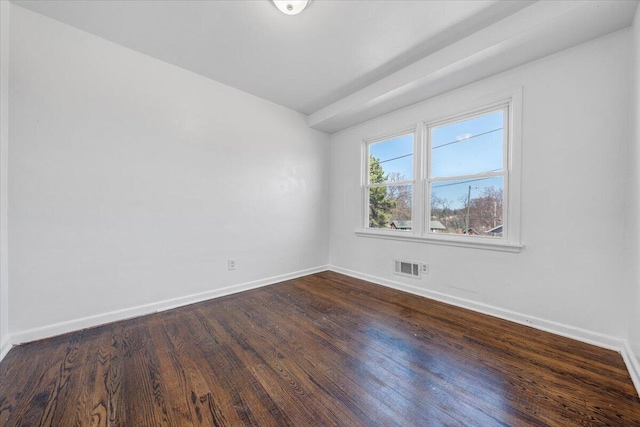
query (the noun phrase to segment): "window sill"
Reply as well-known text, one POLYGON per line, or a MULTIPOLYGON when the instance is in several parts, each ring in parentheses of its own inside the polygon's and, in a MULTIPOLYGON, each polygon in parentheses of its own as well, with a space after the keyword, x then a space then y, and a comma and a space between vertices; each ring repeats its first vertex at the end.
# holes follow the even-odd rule
POLYGON ((519 253, 524 245, 511 243, 495 239, 480 237, 472 237, 445 235, 429 236, 418 236, 409 231, 359 229, 354 233, 360 237, 376 238, 403 241, 431 244, 472 248, 515 253, 519 253))

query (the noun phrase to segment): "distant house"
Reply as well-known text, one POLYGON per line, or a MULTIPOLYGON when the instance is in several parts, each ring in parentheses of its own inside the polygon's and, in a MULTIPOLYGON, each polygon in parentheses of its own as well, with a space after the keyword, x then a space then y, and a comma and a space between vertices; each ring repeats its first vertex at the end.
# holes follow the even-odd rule
MULTIPOLYGON (((398 230, 412 230, 412 221, 402 220, 396 220, 391 223, 391 228, 398 230)), ((447 229, 441 222, 437 221, 430 221, 430 231, 442 230, 447 229)))
POLYGON ((435 220, 431 220, 430 223, 430 231, 444 230, 447 228, 439 221, 435 220))
POLYGON ((503 224, 501 224, 491 229, 487 230, 487 233, 493 236, 501 236, 503 232, 503 224))
POLYGON ((411 230, 412 228, 412 221, 400 220, 396 220, 391 223, 391 227, 392 229, 401 230, 411 230))

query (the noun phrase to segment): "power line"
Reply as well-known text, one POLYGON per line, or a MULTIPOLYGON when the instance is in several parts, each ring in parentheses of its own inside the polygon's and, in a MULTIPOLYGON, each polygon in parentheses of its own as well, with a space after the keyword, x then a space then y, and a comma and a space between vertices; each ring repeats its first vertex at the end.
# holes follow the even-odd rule
MULTIPOLYGON (((483 178, 479 178, 462 181, 457 181, 450 183, 436 185, 432 185, 432 188, 438 188, 442 187, 458 185, 473 182, 489 179, 494 178, 496 177, 481 177, 483 178)), ((501 169, 497 169, 492 171, 491 172, 499 171, 501 169)))
MULTIPOLYGON (((485 135, 502 130, 504 128, 500 128, 494 129, 489 131, 474 135, 458 140, 453 141, 436 146, 431 149, 435 149, 454 144, 467 141, 471 139, 485 135)), ((403 158, 408 157, 413 155, 413 152, 408 154, 404 155, 384 160, 379 160, 379 163, 383 163, 403 158)))
POLYGON ((393 158, 382 161, 377 162, 379 163, 383 163, 388 162, 394 160, 400 159, 406 157, 414 155, 412 154, 414 153, 410 153, 408 154, 393 158))
POLYGON ((461 139, 442 144, 434 147, 431 149, 435 149, 450 145, 457 143, 464 142, 474 138, 498 131, 504 129, 502 128, 503 127, 499 128, 482 133, 474 135, 461 139))

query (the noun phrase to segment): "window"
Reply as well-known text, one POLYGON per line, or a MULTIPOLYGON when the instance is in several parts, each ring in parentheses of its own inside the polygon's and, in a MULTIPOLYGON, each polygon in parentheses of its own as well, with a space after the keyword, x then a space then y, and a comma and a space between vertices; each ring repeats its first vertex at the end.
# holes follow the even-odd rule
POLYGON ((428 232, 434 233, 457 234, 498 238, 502 237, 505 227, 504 220, 504 192, 506 177, 506 149, 505 144, 508 139, 508 105, 476 114, 472 116, 427 127, 428 148, 427 185, 429 197, 428 209, 430 221, 428 232))
POLYGON ((405 230, 411 230, 412 214, 414 155, 414 133, 406 133, 379 141, 368 142, 366 153, 366 172, 365 197, 368 205, 366 222, 370 228, 405 230))
POLYGON ((389 136, 365 141, 363 168, 364 225, 356 234, 367 237, 376 237, 517 252, 522 246, 519 239, 520 176, 521 88, 490 97, 484 97, 479 107, 462 110, 449 109, 441 118, 418 123, 412 130, 394 133, 389 136))

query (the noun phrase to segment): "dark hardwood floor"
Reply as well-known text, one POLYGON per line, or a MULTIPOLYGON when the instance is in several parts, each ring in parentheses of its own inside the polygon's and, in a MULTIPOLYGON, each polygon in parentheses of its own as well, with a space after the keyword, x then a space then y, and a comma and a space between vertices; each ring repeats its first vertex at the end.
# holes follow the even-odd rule
POLYGON ((404 426, 458 425, 463 426, 631 426, 640 425, 640 402, 620 355, 610 351, 476 313, 329 272, 325 272, 255 290, 136 319, 119 322, 13 348, 0 365, 0 425, 13 426, 404 426))

